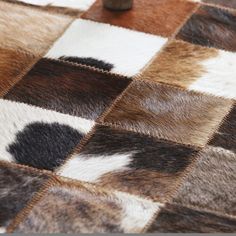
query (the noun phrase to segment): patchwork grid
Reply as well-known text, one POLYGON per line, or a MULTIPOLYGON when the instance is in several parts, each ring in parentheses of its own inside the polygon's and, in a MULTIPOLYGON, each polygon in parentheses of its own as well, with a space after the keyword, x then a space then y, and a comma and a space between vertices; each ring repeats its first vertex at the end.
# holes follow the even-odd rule
POLYGON ((218 232, 231 233, 236 232, 236 132, 236 1, 210 0, 199 1, 183 0, 136 0, 132 11, 112 13, 102 7, 102 0, 36 0, 0 0, 0 207, 0 232, 35 233, 97 233, 186 232, 211 233, 218 232))

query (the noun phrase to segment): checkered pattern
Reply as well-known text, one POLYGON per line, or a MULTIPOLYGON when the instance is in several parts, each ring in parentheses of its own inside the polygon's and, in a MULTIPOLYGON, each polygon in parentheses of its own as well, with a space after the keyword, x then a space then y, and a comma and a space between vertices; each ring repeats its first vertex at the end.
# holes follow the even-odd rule
POLYGON ((133 11, 121 12, 112 12, 103 8, 101 0, 0 0, 0 7, 0 232, 33 233, 89 233, 194 232, 201 233, 225 232, 232 233, 236 231, 236 53, 236 0, 227 1, 223 0, 135 0, 133 11))

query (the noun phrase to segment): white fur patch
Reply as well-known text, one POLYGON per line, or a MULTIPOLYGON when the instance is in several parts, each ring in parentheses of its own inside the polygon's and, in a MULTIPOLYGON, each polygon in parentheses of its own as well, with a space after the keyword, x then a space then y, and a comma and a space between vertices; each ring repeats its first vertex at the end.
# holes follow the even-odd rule
POLYGON ((127 233, 136 233, 141 231, 153 217, 160 209, 160 207, 164 206, 163 204, 155 202, 155 203, 149 200, 143 199, 135 196, 120 192, 115 192, 115 195, 121 200, 121 204, 123 207, 123 214, 121 226, 125 231, 127 233))
POLYGON ((78 9, 82 11, 84 11, 88 10, 91 5, 96 1, 94 0, 19 0, 22 2, 35 5, 44 6, 48 5, 60 7, 64 7, 78 9))
POLYGON ((79 19, 74 21, 62 36, 62 37, 58 39, 46 55, 46 57, 53 58, 58 58, 62 56, 81 57, 90 57, 110 63, 114 65, 112 72, 123 74, 128 76, 132 76, 138 73, 160 49, 165 43, 167 39, 157 36, 134 31, 127 29, 87 20, 79 19))
POLYGON ((192 90, 203 92, 225 97, 225 98, 236 99, 236 53, 228 52, 219 49, 219 56, 206 60, 201 63, 204 66, 206 73, 204 74, 196 81, 189 86, 189 89, 192 90))
POLYGON ((0 227, 0 234, 6 233, 6 228, 4 227, 0 227))
POLYGON ((115 171, 123 171, 128 169, 127 165, 128 166, 132 160, 131 156, 132 158, 133 153, 128 153, 124 154, 118 154, 107 156, 92 156, 76 155, 71 159, 59 170, 59 174, 62 176, 71 178, 83 181, 92 182, 96 182, 103 175, 110 172, 115 171))
POLYGON ((15 141, 15 137, 18 132, 23 130, 26 126, 33 122, 37 122, 54 123, 56 122, 63 125, 67 125, 77 130, 83 134, 87 134, 91 129, 94 124, 94 121, 88 120, 81 118, 63 114, 56 112, 43 109, 36 107, 31 106, 21 103, 13 102, 1 99, 0 100, 0 156, 0 160, 13 161, 13 159, 11 155, 6 149, 9 145, 15 141))

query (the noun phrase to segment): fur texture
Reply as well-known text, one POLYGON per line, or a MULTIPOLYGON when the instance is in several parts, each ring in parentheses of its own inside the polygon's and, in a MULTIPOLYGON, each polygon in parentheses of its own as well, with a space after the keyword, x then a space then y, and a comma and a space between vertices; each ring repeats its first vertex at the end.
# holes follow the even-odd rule
POLYGON ((63 56, 68 57, 91 57, 98 60, 102 60, 114 65, 114 68, 110 71, 117 73, 123 74, 128 76, 132 76, 138 73, 155 54, 157 53, 167 40, 161 37, 155 36, 133 31, 110 25, 94 22, 87 20, 79 19, 74 21, 62 36, 62 37, 58 39, 46 55, 46 57, 53 58, 59 58, 63 56))
POLYGON ((162 84, 153 84, 137 81, 130 86, 121 100, 118 101, 110 112, 104 119, 103 122, 115 125, 123 129, 132 130, 142 133, 154 135, 154 136, 181 143, 199 146, 203 146, 207 143, 208 139, 213 133, 215 129, 232 105, 232 101, 182 90, 162 84))
POLYGON ((236 215, 236 201, 235 197, 236 183, 236 175, 235 171, 236 167, 236 154, 230 151, 228 151, 222 148, 214 148, 210 146, 205 148, 194 169, 189 175, 179 192, 173 202, 175 202, 186 205, 191 205, 211 210, 218 211, 222 214, 227 214, 236 215))
POLYGON ((98 60, 93 58, 73 57, 67 57, 63 56, 58 59, 70 62, 75 63, 76 63, 89 66, 96 67, 94 68, 100 69, 106 71, 111 71, 114 66, 114 65, 111 64, 103 61, 102 60, 98 60))
POLYGON ((63 176, 90 182, 94 182, 101 186, 143 196, 161 201, 165 201, 168 194, 174 191, 174 186, 180 175, 192 161, 197 151, 191 148, 180 145, 159 140, 149 137, 125 131, 116 130, 105 126, 97 126, 95 133, 80 153, 74 153, 73 157, 61 168, 59 174, 63 176))
POLYGON ((172 84, 193 90, 212 94, 229 98, 236 98, 236 81, 235 77, 236 71, 235 63, 236 59, 236 54, 212 48, 203 47, 182 41, 178 41, 174 40, 168 45, 142 74, 139 78, 154 81, 172 84))
POLYGON ((210 145, 217 147, 221 147, 225 149, 229 150, 235 153, 236 155, 236 132, 235 134, 236 126, 236 105, 234 105, 231 111, 219 129, 215 134, 213 138, 210 143, 210 145))
POLYGON ((78 116, 90 119, 96 119, 119 94, 124 90, 131 80, 108 74, 105 74, 81 67, 74 66, 60 61, 53 61, 46 59, 41 59, 25 77, 15 86, 14 86, 4 98, 11 100, 22 102, 71 115, 78 116))
POLYGON ((233 219, 222 216, 218 216, 207 212, 194 210, 180 205, 175 205, 167 204, 161 211, 156 219, 148 231, 148 233, 236 233, 236 219, 233 219))
POLYGON ((95 1, 95 0, 59 0, 19 0, 25 3, 36 5, 43 6, 49 5, 59 7, 72 8, 77 9, 82 11, 86 11, 95 1))
POLYGON ((236 0, 201 0, 204 2, 218 5, 231 8, 235 8, 236 10, 236 0))
POLYGON ((0 133, 2 134, 0 137, 0 159, 3 160, 16 162, 33 166, 39 168, 47 169, 51 170, 60 165, 62 162, 79 142, 82 136, 88 133, 93 126, 94 122, 84 119, 61 114, 53 111, 49 111, 19 103, 12 102, 4 100, 0 100, 0 133))
POLYGON ((112 194, 107 192, 101 192, 97 189, 87 188, 81 186, 77 188, 73 187, 57 186, 53 186, 38 204, 35 205, 30 213, 24 221, 19 226, 14 232, 21 233, 87 233, 135 233, 140 232, 158 209, 160 205, 155 203, 119 193, 112 194))
POLYGON ((0 161, 0 228, 8 226, 11 221, 15 217, 18 212, 22 210, 35 193, 39 190, 42 185, 49 177, 45 174, 32 173, 23 169, 12 167, 6 165, 2 165, 0 161))
POLYGON ((167 0, 169 1, 161 0, 135 0, 135 2, 132 11, 122 12, 115 12, 115 13, 103 8, 102 1, 97 1, 88 11, 83 14, 83 18, 105 23, 107 23, 118 26, 152 34, 159 35, 164 37, 168 37, 172 35, 188 15, 193 11, 197 4, 190 2, 178 0, 167 0), (165 22, 168 21, 168 24, 165 22))
POLYGON ((22 73, 30 64, 34 62, 36 58, 31 54, 28 54, 23 51, 18 51, 2 48, 0 46, 0 58, 1 56, 0 65, 0 97, 1 97, 23 76, 22 73))
POLYGON ((29 8, 24 6, 12 4, 0 1, 0 43, 6 47, 10 47, 12 49, 21 49, 29 52, 35 55, 40 55, 44 54, 55 40, 63 31, 68 25, 72 19, 63 15, 49 14, 46 12, 36 10, 32 10, 29 8))
POLYGON ((210 47, 214 47, 227 50, 236 52, 236 39, 235 41, 236 33, 236 16, 235 12, 231 12, 227 10, 206 6, 201 6, 199 10, 194 14, 192 16, 184 26, 181 30, 177 37, 184 40, 192 43, 210 47))

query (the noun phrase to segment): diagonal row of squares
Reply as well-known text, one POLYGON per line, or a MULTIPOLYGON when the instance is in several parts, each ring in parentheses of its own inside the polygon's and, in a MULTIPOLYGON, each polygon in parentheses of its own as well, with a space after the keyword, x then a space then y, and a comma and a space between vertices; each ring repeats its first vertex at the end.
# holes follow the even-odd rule
MULTIPOLYGON (((68 16, 47 13, 23 6, 0 2, 0 22, 0 49, 0 55, 5 59, 0 65, 0 160, 31 166, 38 169, 54 171, 58 175, 95 184, 99 187, 121 191, 161 203, 165 203, 175 196, 174 203, 196 207, 196 206, 230 215, 236 215, 234 193, 236 178, 234 171, 236 152, 235 147, 236 139, 234 131, 236 127, 235 118, 235 71, 236 44, 235 11, 197 5, 191 1, 171 0, 168 5, 158 0, 159 8, 152 14, 147 13, 143 22, 142 7, 145 1, 140 1, 140 8, 135 8, 132 22, 127 21, 130 15, 110 19, 109 11, 103 10, 100 15, 95 13, 101 10, 101 2, 97 1, 80 19, 75 20, 68 16), (182 28, 175 39, 167 40, 195 10, 197 10, 182 28), (181 189, 176 193, 185 174, 190 173, 181 189), (89 138, 84 146, 79 145, 90 132, 89 138), (214 23, 216 32, 211 32, 210 23, 214 23), (45 20, 39 27, 36 23, 40 18, 45 20), (19 27, 25 22, 33 22, 26 27, 19 27), (228 36, 227 40, 222 40, 224 34, 228 36), (191 168, 193 163, 197 163, 195 169, 191 168), (155 26, 154 22, 159 22, 159 27, 155 26), (15 32, 16 36, 11 35, 10 32, 15 32), (15 21, 10 20, 15 17, 15 21)), ((52 203, 57 195, 65 196, 68 191, 54 188, 48 192, 52 203)), ((163 217, 170 212, 181 212, 174 204, 163 211, 163 217)), ((123 228, 118 230, 111 222, 114 232, 135 232, 140 230, 123 228)), ((150 216, 160 206, 150 205, 150 216)), ((26 221, 18 232, 25 231, 28 226, 26 221)), ((153 0, 146 9, 153 9, 153 0)), ((109 213, 107 217, 115 217, 109 213)))

